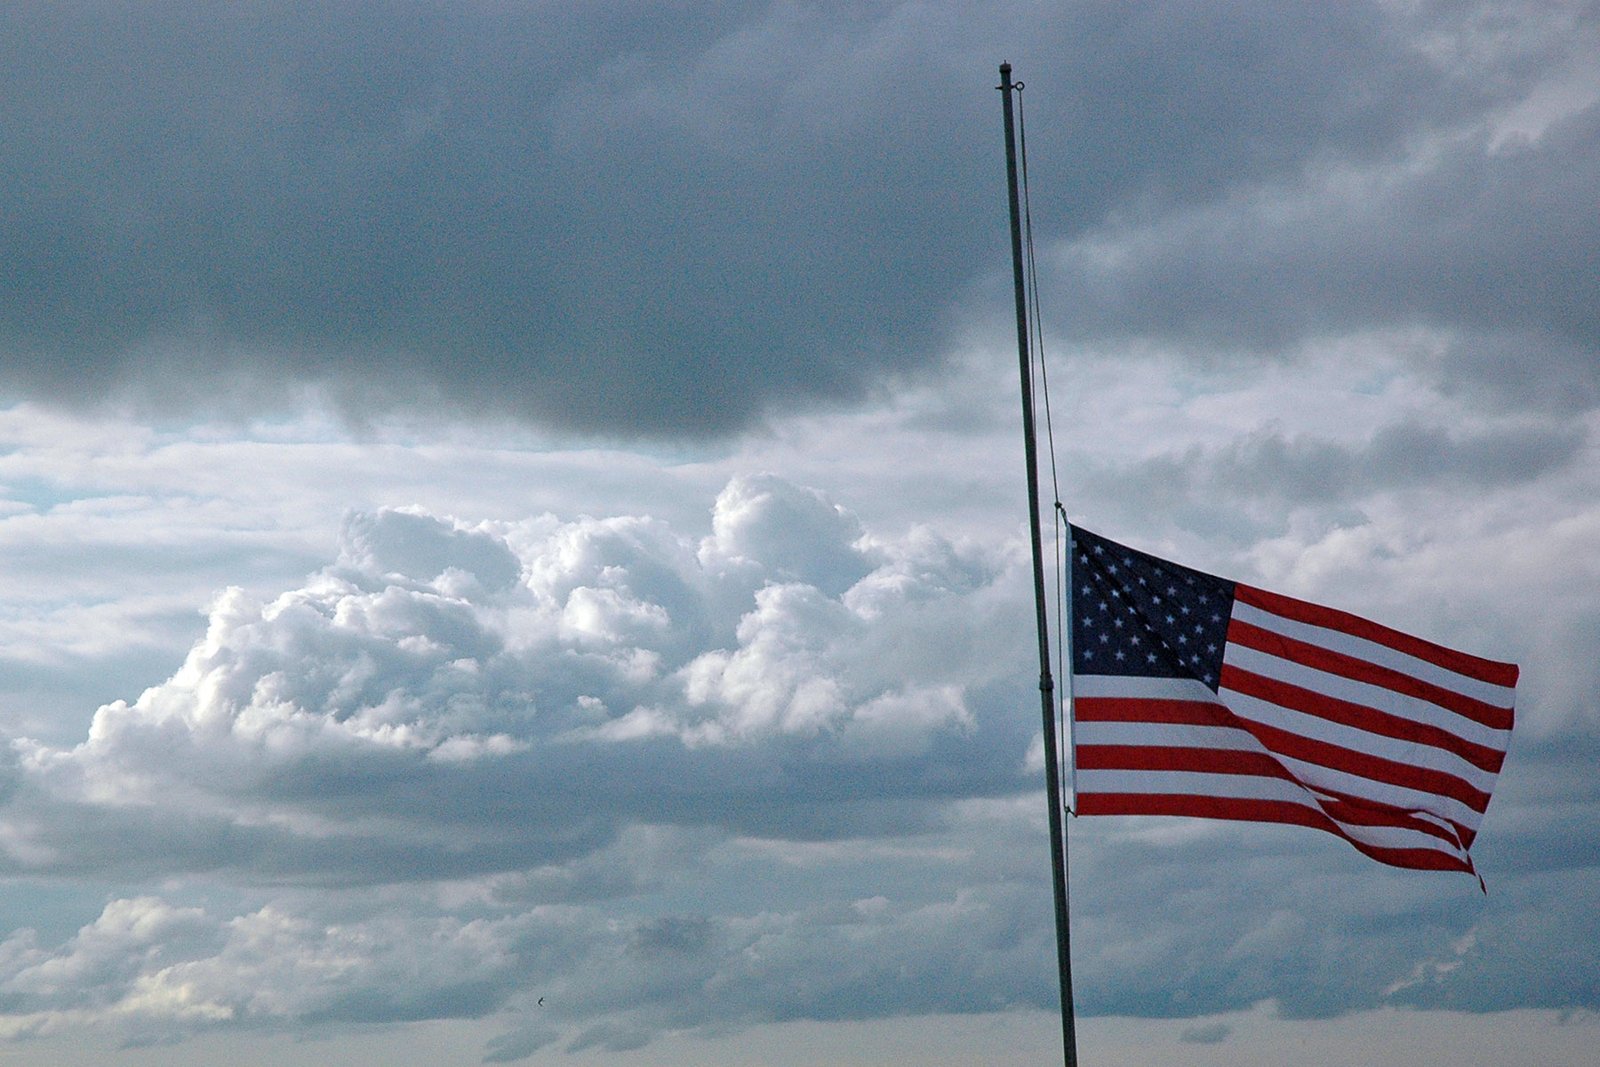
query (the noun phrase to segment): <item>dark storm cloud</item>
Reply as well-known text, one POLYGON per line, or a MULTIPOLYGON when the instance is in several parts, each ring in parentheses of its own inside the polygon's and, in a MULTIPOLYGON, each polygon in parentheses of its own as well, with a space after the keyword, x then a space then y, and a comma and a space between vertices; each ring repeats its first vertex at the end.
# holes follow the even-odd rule
POLYGON ((886 263, 971 260, 974 212, 945 189, 972 167, 943 176, 918 153, 959 118, 925 92, 905 111, 849 83, 854 48, 881 45, 911 84, 924 83, 914 41, 887 40, 876 16, 843 22, 743 5, 689 11, 659 6, 592 15, 564 5, 299 5, 261 9, 189 3, 155 8, 13 8, 6 17, 8 222, 2 243, 12 279, 0 324, 24 385, 59 395, 108 390, 137 375, 135 357, 244 363, 263 379, 334 379, 356 404, 399 402, 406 390, 429 386, 452 400, 581 425, 714 431, 740 423, 774 396, 851 394, 877 369, 926 358, 946 271, 883 269, 886 263), (910 179, 917 196, 893 194, 910 179))
POLYGON ((932 362, 949 347, 953 299, 1004 262, 994 64, 1005 57, 1037 85, 1030 94, 1042 229, 1070 237, 1105 221, 1211 202, 1232 187, 1292 172, 1314 158, 1377 159, 1417 130, 1458 121, 1486 98, 1410 46, 1418 27, 1388 23, 1378 8, 1200 4, 952 7, 869 4, 824 12, 782 5, 302 4, 261 7, 200 3, 11 6, 3 16, 0 258, 9 271, 0 317, 11 388, 72 401, 130 394, 181 405, 247 384, 246 405, 292 399, 298 382, 324 385, 358 412, 429 402, 616 432, 727 432, 777 405, 857 398, 887 375, 932 362))
POLYGON ((1064 316, 1082 336, 1104 338, 1156 337, 1207 350, 1294 351, 1304 338, 1417 327, 1435 329, 1448 342, 1441 369, 1446 383, 1564 411, 1600 399, 1600 313, 1600 224, 1589 207, 1600 178, 1600 104, 1557 122, 1537 140, 1496 144, 1489 130, 1439 148, 1437 157, 1407 175, 1403 167, 1313 176, 1302 185, 1244 188, 1216 202, 1149 222, 1109 227, 1067 254, 1061 290, 1069 306, 1064 316))
POLYGON ((1190 447, 1181 454, 1157 457, 1127 468, 1104 469, 1094 479, 1148 506, 1154 501, 1172 507, 1203 509, 1219 500, 1276 501, 1294 505, 1354 503, 1377 492, 1418 487, 1438 487, 1480 491, 1527 482, 1561 469, 1579 457, 1587 439, 1576 426, 1536 425, 1483 428, 1463 432, 1410 420, 1383 426, 1364 442, 1350 444, 1310 435, 1288 435, 1278 427, 1264 429, 1215 448, 1190 447))

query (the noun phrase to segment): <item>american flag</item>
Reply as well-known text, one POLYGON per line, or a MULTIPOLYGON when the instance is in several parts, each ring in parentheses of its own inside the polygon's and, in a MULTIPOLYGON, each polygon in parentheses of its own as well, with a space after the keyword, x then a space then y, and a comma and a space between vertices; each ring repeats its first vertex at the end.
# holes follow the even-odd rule
POLYGON ((1345 613, 1213 576, 1144 554, 1073 525, 1071 627, 1075 808, 1078 815, 1160 814, 1307 825, 1331 832, 1372 858, 1399 867, 1475 872, 1469 853, 1509 744, 1517 667, 1449 649, 1345 613))

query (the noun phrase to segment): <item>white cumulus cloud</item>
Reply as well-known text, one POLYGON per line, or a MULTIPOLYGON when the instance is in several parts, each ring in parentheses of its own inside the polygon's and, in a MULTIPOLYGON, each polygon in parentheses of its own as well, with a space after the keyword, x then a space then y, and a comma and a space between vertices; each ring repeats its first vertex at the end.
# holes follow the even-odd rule
POLYGON ((443 872, 480 873, 584 855, 633 823, 726 824, 742 822, 735 798, 707 807, 692 782, 764 784, 805 805, 861 796, 863 764, 886 760, 904 780, 899 790, 944 795, 991 789, 997 766, 1020 766, 1026 730, 979 727, 1009 664, 1002 645, 951 636, 951 624, 1012 610, 1008 555, 957 547, 923 529, 899 542, 869 539, 855 518, 814 491, 765 475, 733 480, 716 500, 710 537, 695 541, 648 517, 470 523, 410 508, 349 515, 337 560, 295 588, 259 601, 235 588, 216 598, 206 632, 169 680, 98 710, 85 740, 66 748, 22 738, 11 744, 14 797, 4 816, 5 863, 15 873, 71 870, 86 865, 143 872, 236 869, 252 877, 317 878, 333 868, 377 881, 443 872), (930 756, 948 772, 919 781, 903 762, 930 756), (938 748, 940 744, 994 746, 992 761, 938 748))

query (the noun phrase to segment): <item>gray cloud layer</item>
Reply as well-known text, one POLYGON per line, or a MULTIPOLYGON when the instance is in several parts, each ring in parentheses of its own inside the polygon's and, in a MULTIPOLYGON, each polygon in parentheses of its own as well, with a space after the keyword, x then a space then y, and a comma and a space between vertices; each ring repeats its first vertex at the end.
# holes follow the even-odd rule
POLYGON ((720 430, 739 424, 773 400, 855 393, 880 371, 925 359, 952 268, 974 257, 976 211, 951 191, 972 165, 947 175, 918 151, 950 116, 921 90, 912 107, 848 84, 872 75, 869 57, 922 64, 917 34, 887 11, 866 12, 842 26, 803 10, 732 4, 687 17, 671 6, 591 14, 563 5, 309 5, 240 9, 236 5, 176 4, 156 8, 12 8, 6 16, 8 226, 3 254, 16 276, 0 322, 30 387, 71 395, 140 380, 139 359, 212 361, 268 380, 331 380, 362 406, 444 397, 561 423, 650 432, 720 430))
POLYGON ((126 395, 188 405, 249 382, 251 403, 292 400, 302 384, 328 388, 357 412, 435 403, 608 432, 691 434, 730 431, 775 408, 848 399, 949 352, 966 295, 1005 265, 994 62, 1007 57, 1030 80, 1037 220, 1044 243, 1069 242, 1055 307, 1073 336, 1147 336, 1278 349, 1305 334, 1417 321, 1460 332, 1460 374, 1505 379, 1483 348, 1517 339, 1542 363, 1583 379, 1594 352, 1594 107, 1562 120, 1533 144, 1500 147, 1484 124, 1568 69, 1594 34, 1592 11, 1555 9, 1490 36, 1490 8, 1192 4, 1051 6, 863 4, 830 11, 760 3, 575 9, 560 4, 237 5, 190 2, 155 5, 11 5, 1 32, 0 260, 9 271, 0 313, 9 388, 74 401, 126 395))

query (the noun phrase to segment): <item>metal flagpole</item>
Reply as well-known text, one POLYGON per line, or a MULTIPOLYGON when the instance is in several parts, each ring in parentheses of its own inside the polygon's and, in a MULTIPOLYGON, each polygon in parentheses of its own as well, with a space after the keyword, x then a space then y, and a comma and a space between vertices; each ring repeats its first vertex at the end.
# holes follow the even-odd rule
POLYGON ((1040 668, 1040 688, 1052 867, 1064 1057, 1065 1067, 1077 1067, 1075 1023, 1071 977, 1065 841, 1058 760, 1054 685, 1051 673, 1038 488, 1038 470, 1031 377, 1030 340, 1025 292, 1016 142, 1013 112, 1013 92, 1022 89, 1021 83, 1012 83, 1010 63, 1002 63, 999 68, 1003 107, 1012 252, 1032 558, 1040 668))

